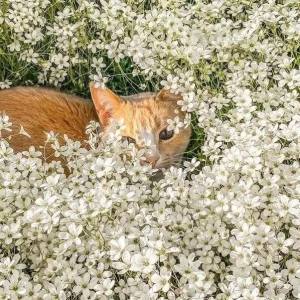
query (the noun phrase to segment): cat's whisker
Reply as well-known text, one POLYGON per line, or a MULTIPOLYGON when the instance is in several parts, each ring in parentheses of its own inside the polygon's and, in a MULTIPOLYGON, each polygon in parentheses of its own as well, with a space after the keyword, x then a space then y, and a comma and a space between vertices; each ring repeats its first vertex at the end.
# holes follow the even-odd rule
POLYGON ((199 138, 191 138, 190 141, 198 141, 202 139, 199 138))
POLYGON ((178 158, 178 159, 171 158, 167 158, 165 159, 161 162, 159 167, 162 168, 166 168, 171 166, 175 166, 177 167, 181 165, 182 165, 182 160, 178 158))
POLYGON ((172 157, 181 156, 185 154, 187 152, 179 152, 181 153, 177 153, 172 156, 172 157))

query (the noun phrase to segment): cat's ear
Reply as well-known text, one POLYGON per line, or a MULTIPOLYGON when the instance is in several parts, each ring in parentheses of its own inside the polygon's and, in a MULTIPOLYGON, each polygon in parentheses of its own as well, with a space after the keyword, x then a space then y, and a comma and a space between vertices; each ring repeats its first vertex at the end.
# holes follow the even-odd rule
POLYGON ((109 124, 109 120, 112 116, 114 111, 118 109, 120 109, 119 108, 123 101, 114 93, 110 90, 95 86, 95 82, 90 82, 90 90, 92 98, 93 101, 98 115, 101 123, 103 126, 107 126, 109 124))
POLYGON ((183 99, 181 94, 178 94, 170 93, 170 91, 163 89, 159 92, 158 92, 155 98, 158 101, 176 101, 181 100, 183 99))

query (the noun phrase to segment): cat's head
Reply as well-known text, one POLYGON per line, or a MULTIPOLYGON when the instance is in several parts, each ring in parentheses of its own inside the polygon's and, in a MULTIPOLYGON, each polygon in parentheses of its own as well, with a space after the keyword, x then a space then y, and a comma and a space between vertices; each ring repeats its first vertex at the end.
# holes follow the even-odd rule
POLYGON ((163 90, 157 94, 153 93, 143 93, 126 97, 118 96, 109 89, 96 88, 93 82, 90 85, 91 95, 100 121, 106 132, 108 131, 112 119, 116 121, 124 120, 125 129, 121 131, 122 136, 135 144, 137 148, 144 148, 143 144, 145 140, 151 145, 145 149, 145 154, 146 162, 157 168, 164 168, 177 164, 181 161, 183 153, 187 148, 189 141, 191 132, 191 128, 182 128, 177 135, 173 130, 169 131, 167 120, 172 119, 177 116, 182 120, 184 119, 184 114, 180 109, 176 101, 182 98, 178 95, 171 94, 167 91, 163 90), (175 114, 175 109, 179 109, 179 114, 175 114))

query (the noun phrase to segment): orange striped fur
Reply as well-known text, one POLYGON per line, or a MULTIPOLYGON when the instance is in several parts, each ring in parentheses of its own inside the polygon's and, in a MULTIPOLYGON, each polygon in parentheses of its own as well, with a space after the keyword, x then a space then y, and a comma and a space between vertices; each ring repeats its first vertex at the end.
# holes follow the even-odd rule
MULTIPOLYGON (((172 164, 181 159, 182 154, 188 145, 191 129, 189 128, 184 129, 170 140, 164 141, 159 140, 159 133, 168 126, 167 120, 176 116, 174 111, 177 107, 177 97, 164 91, 157 96, 153 93, 144 93, 120 98, 108 89, 99 89, 91 82, 91 92, 94 103, 79 97, 59 92, 52 89, 37 87, 17 87, 0 91, 0 111, 5 111, 13 125, 13 134, 19 133, 21 124, 32 138, 22 135, 17 135, 11 139, 10 145, 16 152, 27 150, 32 145, 37 148, 45 143, 46 137, 45 132, 53 131, 56 133, 67 134, 70 139, 82 141, 86 139, 85 128, 91 120, 101 121, 104 132, 110 125, 109 119, 119 120, 124 119, 126 128, 121 134, 137 140, 137 147, 142 147, 138 141, 145 130, 149 131, 152 141, 155 145, 161 158, 161 165, 166 166, 172 164)), ((47 156, 51 154, 51 149, 47 149, 47 156)), ((12 134, 5 131, 6 136, 12 134)), ((181 118, 185 116, 180 113, 181 118)))

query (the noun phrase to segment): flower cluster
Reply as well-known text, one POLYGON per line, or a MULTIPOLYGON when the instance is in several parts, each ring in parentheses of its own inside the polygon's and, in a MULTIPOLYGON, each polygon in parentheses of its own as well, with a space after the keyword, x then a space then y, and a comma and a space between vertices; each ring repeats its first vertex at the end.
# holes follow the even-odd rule
MULTIPOLYGON (((0 88, 7 88, 26 74, 28 68, 33 68, 40 84, 48 83, 60 86, 75 80, 80 88, 85 83, 82 78, 84 72, 101 87, 114 79, 109 72, 111 64, 120 65, 130 59, 135 76, 141 74, 173 92, 183 94, 183 99, 178 103, 187 114, 185 124, 193 122, 196 137, 203 136, 204 144, 192 153, 198 156, 184 163, 182 167, 165 170, 162 180, 152 181, 154 170, 140 164, 138 158, 144 153, 135 153, 135 148, 120 140, 118 125, 104 145, 94 122, 88 127, 90 150, 66 137, 66 146, 61 146, 53 134, 48 134, 48 141, 63 160, 44 163, 41 150, 32 148, 22 153, 13 153, 8 140, 0 139, 0 299, 122 299, 266 300, 300 299, 300 112, 299 91, 300 83, 299 60, 300 16, 298 0, 243 0, 199 1, 163 0, 141 1, 108 0, 94 1, 4 0, 0 8, 0 42, 7 56, 7 65, 17 57, 17 67, 13 66, 0 75, 0 88)), ((0 119, 0 131, 9 130, 12 124, 4 114, 0 119)), ((167 123, 176 131, 184 125, 175 118, 167 123)))

